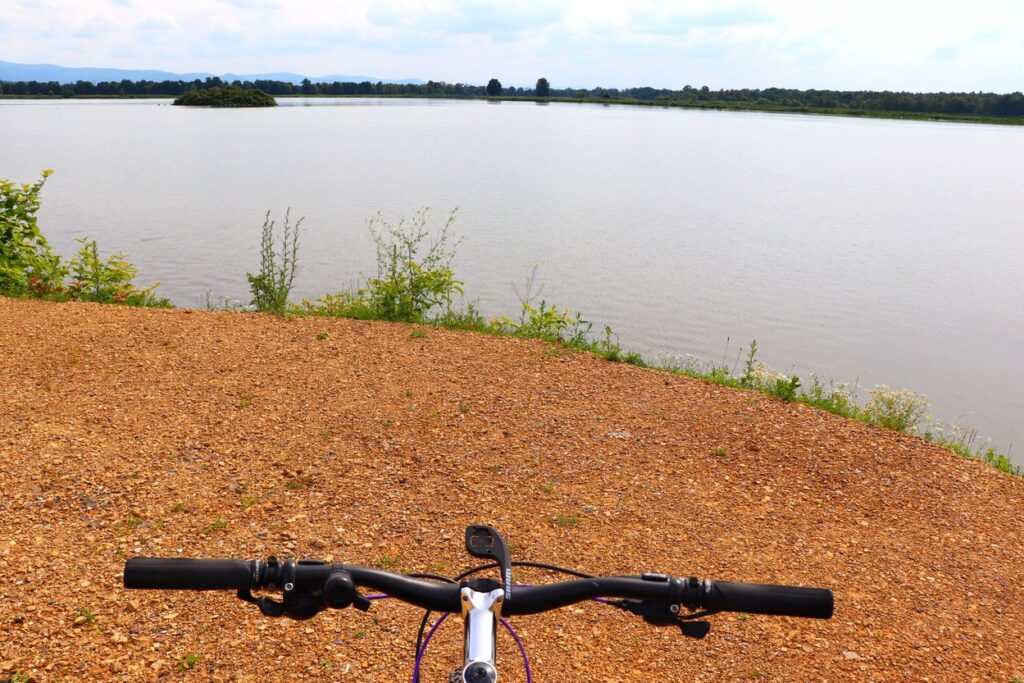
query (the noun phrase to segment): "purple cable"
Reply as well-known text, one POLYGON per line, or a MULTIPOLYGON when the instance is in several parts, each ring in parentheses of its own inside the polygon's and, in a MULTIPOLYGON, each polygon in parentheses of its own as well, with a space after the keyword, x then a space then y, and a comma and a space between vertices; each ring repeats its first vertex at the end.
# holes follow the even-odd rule
POLYGON ((430 629, 415 659, 412 683, 419 683, 420 669, 423 657, 425 656, 426 648, 435 632, 451 613, 445 612, 440 617, 430 629))
POLYGON ((508 621, 503 618, 499 618, 501 624, 503 625, 513 638, 519 649, 523 658, 526 678, 526 683, 532 683, 532 675, 527 654, 523 643, 508 621))

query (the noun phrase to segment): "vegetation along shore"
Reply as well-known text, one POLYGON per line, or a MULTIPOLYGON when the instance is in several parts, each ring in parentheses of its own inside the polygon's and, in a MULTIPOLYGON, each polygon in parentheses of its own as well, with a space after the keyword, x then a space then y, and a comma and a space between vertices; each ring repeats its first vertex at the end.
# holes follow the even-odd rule
MULTIPOLYGON (((857 388, 830 380, 779 373, 759 360, 756 339, 739 352, 734 365, 678 356, 649 359, 621 347, 613 330, 541 298, 535 270, 519 290, 520 310, 512 316, 485 317, 473 303, 465 303, 465 287, 452 268, 462 238, 456 232, 457 210, 436 220, 426 208, 395 222, 378 213, 368 223, 377 250, 376 276, 313 300, 291 301, 289 297, 299 265, 301 218, 295 221, 287 210, 279 227, 268 211, 260 232, 261 257, 257 272, 246 274, 253 299, 247 304, 207 296, 207 309, 266 312, 285 317, 333 317, 410 323, 501 336, 537 339, 550 343, 551 353, 589 352, 607 360, 690 377, 733 388, 757 391, 785 401, 808 405, 861 422, 919 436, 969 458, 977 458, 1005 472, 1024 477, 1024 468, 1014 465, 1008 456, 980 441, 972 430, 931 421, 926 397, 880 385, 867 390, 867 401, 859 402, 857 388)), ((158 282, 142 288, 134 283, 137 271, 120 252, 103 257, 95 240, 81 238, 79 252, 69 260, 54 253, 37 222, 41 190, 52 171, 45 171, 37 183, 0 182, 0 207, 3 229, 0 233, 0 293, 12 297, 107 303, 170 309, 171 302, 157 294, 158 282)), ((411 334, 426 334, 421 327, 411 334)))
MULTIPOLYGON (((202 80, 184 81, 116 81, 67 83, 30 81, 0 83, 0 97, 52 98, 169 97, 178 98, 190 93, 230 87, 246 91, 259 91, 271 97, 413 97, 608 104, 812 114, 968 122, 1019 125, 1024 123, 1024 97, 1022 93, 951 92, 925 93, 880 91, 800 90, 787 88, 739 89, 713 89, 686 85, 678 90, 646 87, 624 88, 554 88, 542 77, 533 88, 505 87, 495 78, 485 86, 429 81, 425 84, 356 82, 315 83, 307 79, 299 84, 284 81, 264 80, 227 82, 216 76, 202 80)), ((266 101, 257 94, 254 101, 266 101)))

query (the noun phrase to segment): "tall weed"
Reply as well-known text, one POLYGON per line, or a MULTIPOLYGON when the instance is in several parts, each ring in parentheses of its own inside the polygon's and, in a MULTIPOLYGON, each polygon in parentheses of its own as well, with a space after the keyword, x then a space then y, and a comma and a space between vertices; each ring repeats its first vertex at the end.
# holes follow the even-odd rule
POLYGON ((463 282, 455 277, 451 264, 462 241, 461 237, 456 236, 452 228, 459 212, 453 210, 444 217, 436 231, 428 227, 430 208, 423 207, 408 218, 401 218, 395 223, 378 213, 370 220, 369 229, 376 246, 377 276, 368 280, 365 294, 371 308, 379 318, 392 321, 423 322, 434 309, 451 309, 455 295, 464 293, 463 282))
POLYGON ((290 208, 285 212, 279 251, 274 250, 275 223, 270 217, 270 210, 266 215, 261 229, 260 266, 259 273, 246 273, 253 299, 252 303, 258 311, 265 312, 284 313, 288 303, 288 296, 293 286, 298 263, 298 244, 299 230, 304 218, 300 218, 293 227, 290 223, 290 208))

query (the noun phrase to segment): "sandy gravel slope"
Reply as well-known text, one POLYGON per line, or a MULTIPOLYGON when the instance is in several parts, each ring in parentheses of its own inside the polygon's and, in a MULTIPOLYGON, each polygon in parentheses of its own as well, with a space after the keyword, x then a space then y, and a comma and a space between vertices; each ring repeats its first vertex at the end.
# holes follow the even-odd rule
MULTIPOLYGON (((698 642, 597 604, 514 620, 531 654, 537 681, 1009 681, 1024 676, 1024 482, 918 440, 768 397, 608 362, 537 343, 430 329, 419 339, 404 325, 329 319, 283 320, 268 316, 0 300, 0 620, 0 679, 20 671, 40 681, 141 680, 407 681, 419 611, 381 602, 369 613, 331 612, 305 623, 263 619, 249 606, 222 594, 125 592, 119 574, 127 556, 250 557, 293 554, 451 574, 469 565, 461 540, 466 523, 488 522, 503 530, 518 558, 554 562, 598 573, 664 572, 726 579, 826 586, 836 591, 836 617, 830 622, 719 614, 707 639, 698 642), (195 655, 193 670, 179 670, 184 656, 195 655)), ((460 648, 461 631, 454 622, 441 631, 427 681, 440 681, 460 648)), ((506 681, 523 681, 507 636, 499 640, 506 681)), ((520 579, 538 581, 546 576, 521 572, 520 579)))

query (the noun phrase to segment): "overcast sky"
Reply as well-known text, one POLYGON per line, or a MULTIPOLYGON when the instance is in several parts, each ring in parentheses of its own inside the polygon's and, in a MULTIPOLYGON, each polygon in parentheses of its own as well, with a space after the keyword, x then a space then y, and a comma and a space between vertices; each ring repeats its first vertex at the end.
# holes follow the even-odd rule
POLYGON ((595 0, 0 0, 0 60, 82 66, 242 73, 292 71, 308 75, 361 74, 384 78, 414 78, 482 83, 495 76, 507 85, 532 85, 539 76, 547 77, 554 87, 630 86, 791 87, 801 88, 1016 91, 1024 89, 1024 0, 774 0, 756 1, 638 0, 634 2, 595 0))

